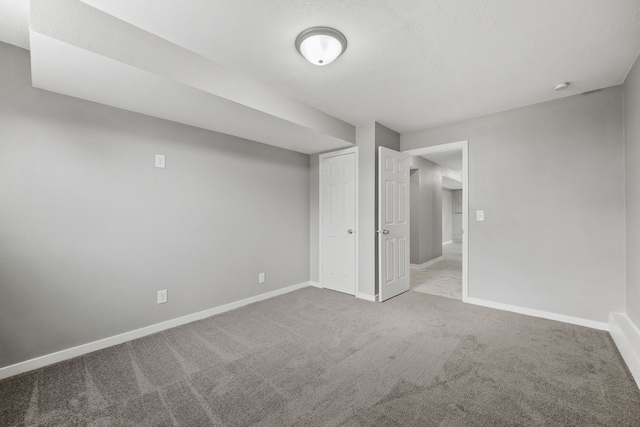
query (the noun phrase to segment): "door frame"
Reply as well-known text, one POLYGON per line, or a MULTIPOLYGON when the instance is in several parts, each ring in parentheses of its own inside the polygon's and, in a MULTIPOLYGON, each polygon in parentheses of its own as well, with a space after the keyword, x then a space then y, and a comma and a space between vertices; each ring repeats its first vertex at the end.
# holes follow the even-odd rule
POLYGON ((321 154, 319 156, 319 162, 318 167, 319 179, 318 183, 319 201, 318 217, 319 227, 319 251, 318 258, 319 262, 318 266, 319 270, 319 287, 324 289, 323 280, 323 220, 322 216, 323 208, 323 194, 322 190, 323 178, 322 169, 324 160, 330 158, 350 154, 354 154, 354 193, 355 201, 354 205, 355 211, 354 231, 355 235, 354 279, 354 284, 353 295, 358 297, 359 269, 359 205, 359 199, 358 146, 348 148, 321 154))
POLYGON ((468 270, 469 240, 470 236, 469 229, 469 208, 468 204, 469 198, 469 179, 468 148, 468 140, 454 142, 414 149, 405 150, 401 152, 414 156, 451 151, 456 150, 462 150, 463 162, 462 180, 463 212, 462 226, 463 230, 462 241, 463 245, 462 256, 462 302, 468 302, 469 298, 469 277, 468 270))

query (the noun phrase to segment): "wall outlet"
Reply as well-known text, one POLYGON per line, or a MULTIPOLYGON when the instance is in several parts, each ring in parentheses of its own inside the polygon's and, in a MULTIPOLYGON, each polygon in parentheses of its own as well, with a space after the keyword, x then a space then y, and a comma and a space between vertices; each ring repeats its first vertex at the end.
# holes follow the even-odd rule
POLYGON ((266 279, 265 273, 263 272, 261 273, 259 273, 259 277, 258 279, 259 283, 265 283, 266 279))
POLYGON ((168 295, 167 290, 159 290, 157 293, 157 304, 160 304, 167 303, 168 299, 168 295))
POLYGON ((155 167, 158 168, 165 168, 166 166, 165 156, 164 155, 156 154, 155 159, 155 167))

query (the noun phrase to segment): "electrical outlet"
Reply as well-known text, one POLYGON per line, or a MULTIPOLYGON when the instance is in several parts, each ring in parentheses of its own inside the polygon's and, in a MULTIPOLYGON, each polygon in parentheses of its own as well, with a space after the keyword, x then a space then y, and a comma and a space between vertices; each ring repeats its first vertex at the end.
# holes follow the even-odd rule
POLYGON ((165 168, 166 166, 166 162, 165 157, 164 155, 156 154, 155 159, 155 167, 158 168, 165 168))
POLYGON ((266 279, 265 273, 263 272, 261 273, 259 273, 259 283, 265 283, 266 279))
POLYGON ((161 290, 157 291, 157 304, 160 304, 167 303, 168 299, 168 297, 167 290, 161 290))

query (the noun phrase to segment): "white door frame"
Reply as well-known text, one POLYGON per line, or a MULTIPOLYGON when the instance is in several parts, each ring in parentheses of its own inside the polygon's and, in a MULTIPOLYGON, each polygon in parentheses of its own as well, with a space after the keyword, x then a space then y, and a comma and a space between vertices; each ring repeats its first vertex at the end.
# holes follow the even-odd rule
POLYGON ((463 201, 463 219, 462 223, 463 231, 462 241, 463 245, 462 274, 462 302, 468 302, 469 296, 468 289, 469 285, 468 280, 468 263, 469 227, 469 215, 468 206, 469 194, 468 190, 469 186, 468 159, 468 140, 461 141, 408 150, 402 152, 414 156, 444 152, 456 150, 462 150, 463 162, 462 191, 463 201))
POLYGON ((323 222, 322 218, 323 212, 323 202, 322 187, 323 179, 322 172, 323 160, 347 154, 354 154, 355 163, 354 170, 354 174, 355 218, 354 231, 355 235, 354 290, 353 295, 358 296, 359 270, 359 204, 359 195, 358 191, 359 185, 358 162, 358 147, 351 147, 349 148, 335 151, 319 155, 319 164, 318 168, 319 178, 319 209, 318 213, 319 231, 319 255, 318 253, 319 262, 318 266, 319 270, 319 287, 324 289, 323 282, 323 273, 322 269, 323 261, 322 257, 323 251, 323 222))

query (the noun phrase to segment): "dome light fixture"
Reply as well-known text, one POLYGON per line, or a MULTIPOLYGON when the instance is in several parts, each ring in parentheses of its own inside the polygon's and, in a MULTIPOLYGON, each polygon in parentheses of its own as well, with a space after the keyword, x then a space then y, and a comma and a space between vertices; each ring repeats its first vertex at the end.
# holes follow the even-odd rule
POLYGON ((570 82, 564 82, 557 84, 554 88, 555 91, 561 91, 566 89, 570 86, 570 82))
POLYGON ((340 32, 332 28, 326 27, 313 27, 304 31, 297 37, 295 42, 296 48, 300 54, 313 64, 323 66, 332 62, 346 50, 347 45, 347 41, 344 35, 340 32))

